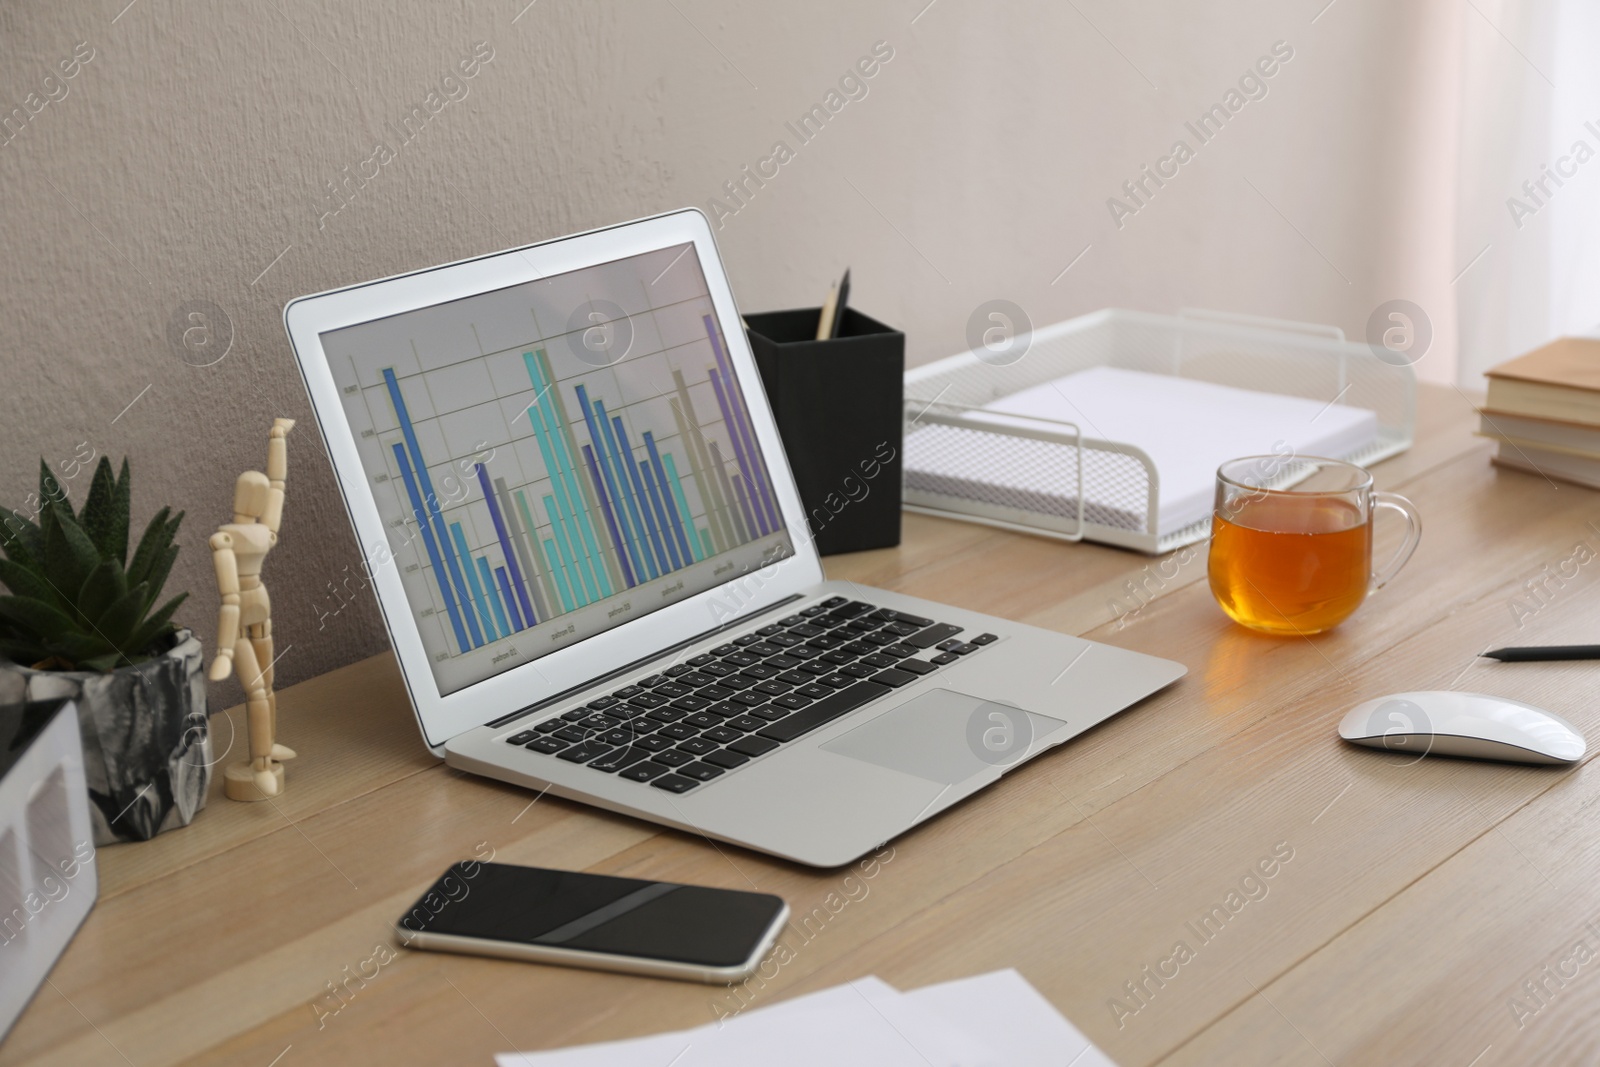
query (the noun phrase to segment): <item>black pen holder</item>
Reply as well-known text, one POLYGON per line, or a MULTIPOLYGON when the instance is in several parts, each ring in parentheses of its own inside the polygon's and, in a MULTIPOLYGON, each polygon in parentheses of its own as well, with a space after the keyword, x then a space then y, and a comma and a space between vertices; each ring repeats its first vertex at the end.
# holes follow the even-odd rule
POLYGON ((905 335, 851 308, 846 308, 837 338, 815 340, 820 308, 806 308, 745 315, 749 339, 819 553, 825 555, 898 545, 901 530, 902 422, 905 335))

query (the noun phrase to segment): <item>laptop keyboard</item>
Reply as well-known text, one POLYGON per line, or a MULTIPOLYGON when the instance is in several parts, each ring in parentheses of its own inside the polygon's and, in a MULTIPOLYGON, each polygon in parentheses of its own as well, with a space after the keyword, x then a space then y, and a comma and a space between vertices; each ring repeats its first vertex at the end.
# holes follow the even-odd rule
POLYGON ((680 795, 739 768, 872 701, 998 641, 996 634, 983 633, 964 640, 962 627, 837 596, 777 621, 506 738, 512 745, 680 795))

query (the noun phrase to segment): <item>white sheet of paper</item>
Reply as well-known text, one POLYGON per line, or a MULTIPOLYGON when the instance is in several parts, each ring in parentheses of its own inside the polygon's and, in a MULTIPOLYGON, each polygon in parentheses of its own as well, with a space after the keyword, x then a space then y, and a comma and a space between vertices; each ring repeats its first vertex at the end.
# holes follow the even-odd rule
MULTIPOLYGON (((1375 412, 1336 403, 1242 389, 1191 379, 1096 366, 992 401, 973 418, 1000 426, 1039 427, 1021 416, 1074 423, 1084 436, 1137 447, 1150 457, 1159 476, 1158 537, 1208 517, 1213 503, 1216 468, 1229 459, 1262 453, 1341 457, 1377 440, 1378 424, 1375 412)), ((1056 471, 1055 484, 1044 484, 1039 473, 1059 467, 1053 446, 1019 437, 988 443, 982 448, 952 446, 962 431, 935 425, 916 430, 906 438, 906 485, 939 491, 938 482, 1000 487, 1037 495, 1061 514, 1075 514, 1076 472, 1056 471)), ((1142 495, 1088 487, 1088 503, 1142 519, 1146 504, 1142 495)))
POLYGON ((993 1048, 1007 1067, 1113 1067, 1117 1066, 1013 968, 917 989, 904 994, 905 998, 925 1008, 937 1016, 964 1029, 993 1048))
POLYGON ((678 1067, 810 1067, 822 1063, 866 1067, 1005 1067, 1007 1061, 991 1052, 986 1045, 873 976, 761 1009, 751 1009, 723 1023, 649 1037, 546 1052, 506 1053, 496 1056, 498 1067, 678 1067))

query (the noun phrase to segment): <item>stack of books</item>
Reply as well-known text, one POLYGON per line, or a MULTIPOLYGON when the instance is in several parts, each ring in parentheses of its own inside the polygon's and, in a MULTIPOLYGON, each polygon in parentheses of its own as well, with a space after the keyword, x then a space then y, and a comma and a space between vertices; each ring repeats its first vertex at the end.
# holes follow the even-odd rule
POLYGON ((1500 441, 1494 463, 1600 489, 1600 339, 1566 337, 1490 369, 1486 408, 1481 412, 1479 434, 1500 441))

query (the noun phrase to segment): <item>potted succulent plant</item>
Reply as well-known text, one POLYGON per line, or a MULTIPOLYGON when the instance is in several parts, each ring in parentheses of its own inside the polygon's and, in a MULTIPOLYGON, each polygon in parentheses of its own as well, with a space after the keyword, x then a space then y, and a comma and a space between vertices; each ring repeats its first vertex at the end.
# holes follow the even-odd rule
POLYGON ((163 508, 149 521, 129 560, 131 484, 127 459, 114 477, 109 459, 102 456, 80 510, 75 513, 57 477, 41 462, 38 519, 0 507, 0 581, 11 595, 0 596, 0 704, 65 697, 76 701, 97 844, 149 839, 164 830, 189 823, 205 801, 212 766, 201 643, 189 631, 174 627, 171 618, 187 593, 156 604, 179 549, 172 542, 183 516, 163 508))

